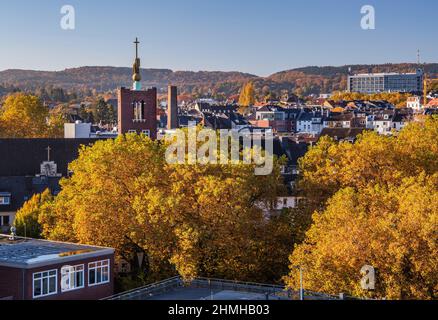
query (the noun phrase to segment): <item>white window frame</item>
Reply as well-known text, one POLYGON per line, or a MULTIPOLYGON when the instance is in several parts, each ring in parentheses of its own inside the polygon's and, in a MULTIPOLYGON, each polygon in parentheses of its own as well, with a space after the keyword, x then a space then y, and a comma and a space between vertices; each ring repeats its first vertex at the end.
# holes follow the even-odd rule
POLYGON ((10 205, 10 196, 1 196, 0 199, 0 205, 10 205))
POLYGON ((109 259, 104 260, 96 261, 89 263, 88 264, 88 286, 90 287, 107 284, 108 283, 110 283, 111 275, 111 264, 109 259), (108 279, 105 281, 104 281, 93 283, 90 282, 91 271, 93 270, 96 271, 99 269, 101 269, 101 275, 102 273, 102 269, 104 268, 107 267, 108 269, 108 279), (106 263, 108 265, 104 266, 97 266, 93 267, 92 265, 99 264, 99 263, 102 264, 106 263))
POLYGON ((150 138, 150 130, 142 130, 142 134, 143 134, 150 138))
POLYGON ((135 130, 128 130, 128 134, 133 134, 133 133, 137 134, 137 131, 135 130))
POLYGON ((51 270, 50 270, 38 272, 33 273, 32 280, 32 293, 33 299, 43 298, 44 297, 56 295, 58 294, 58 271, 57 269, 53 269, 51 270), (50 288, 50 279, 53 278, 55 279, 55 290, 56 291, 45 294, 42 293, 43 291, 43 280, 44 278, 48 278, 48 292, 50 288), (41 295, 35 295, 35 280, 39 280, 40 282, 41 288, 41 295), (39 279, 35 279, 35 276, 39 274, 41 274, 41 276, 39 279), (43 273, 47 273, 48 275, 47 277, 43 277, 43 273), (55 272, 55 275, 50 275, 51 272, 55 272))
POLYGON ((82 289, 85 288, 85 265, 83 264, 81 265, 76 265, 71 267, 74 269, 74 270, 71 276, 70 274, 70 282, 72 278, 74 282, 74 284, 75 286, 73 288, 65 289, 61 288, 61 292, 69 292, 82 289), (76 274, 78 273, 82 273, 82 286, 76 286, 76 274), (78 271, 76 269, 80 267, 82 267, 82 270, 78 271))

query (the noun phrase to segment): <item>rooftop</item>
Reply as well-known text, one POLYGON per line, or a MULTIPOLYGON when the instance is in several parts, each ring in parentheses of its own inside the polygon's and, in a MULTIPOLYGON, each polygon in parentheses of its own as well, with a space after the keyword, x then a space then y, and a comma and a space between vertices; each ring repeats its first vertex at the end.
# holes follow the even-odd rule
MULTIPOLYGON (((265 284, 251 283, 218 279, 198 278, 190 282, 184 282, 179 276, 169 279, 106 298, 105 300, 181 300, 189 301, 202 300, 214 300, 218 301, 227 300, 299 300, 299 292, 295 291, 287 290, 282 286, 265 284)), ((305 291, 305 300, 327 300, 338 299, 338 297, 305 291)))
POLYGON ((365 73, 350 75, 350 77, 366 77, 383 76, 412 76, 419 75, 423 74, 419 72, 409 73, 396 73, 393 72, 389 73, 365 73))
POLYGON ((114 249, 92 246, 69 243, 58 242, 32 239, 17 237, 12 241, 8 235, 0 235, 0 266, 24 268, 31 268, 58 263, 62 263, 70 261, 78 260, 78 258, 89 258, 106 254, 114 254, 114 249))

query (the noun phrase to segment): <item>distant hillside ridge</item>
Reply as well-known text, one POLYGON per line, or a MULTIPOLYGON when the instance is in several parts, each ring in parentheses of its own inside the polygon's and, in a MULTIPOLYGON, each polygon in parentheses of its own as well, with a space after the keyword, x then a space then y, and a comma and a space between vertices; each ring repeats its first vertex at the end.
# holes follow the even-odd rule
MULTIPOLYGON (((351 67, 352 73, 377 72, 414 72, 418 68, 418 64, 408 63, 399 64, 363 65, 348 65, 336 67, 332 66, 312 66, 288 70, 275 73, 267 77, 260 77, 252 74, 239 72, 205 71, 173 71, 169 69, 142 69, 143 85, 147 87, 153 86, 158 88, 160 92, 166 92, 168 84, 178 85, 180 93, 189 94, 195 97, 204 96, 211 96, 228 97, 238 94, 243 84, 249 81, 254 82, 258 97, 270 92, 278 95, 286 92, 304 95, 326 93, 345 90, 348 72, 351 67)), ((7 70, 0 72, 0 85, 4 87, 13 87, 28 91, 32 91, 49 86, 62 88, 66 90, 83 92, 89 90, 99 92, 113 91, 120 86, 130 87, 132 83, 132 69, 124 67, 110 67, 87 66, 59 71, 7 70)), ((438 77, 438 63, 423 65, 425 71, 432 77, 438 77)))

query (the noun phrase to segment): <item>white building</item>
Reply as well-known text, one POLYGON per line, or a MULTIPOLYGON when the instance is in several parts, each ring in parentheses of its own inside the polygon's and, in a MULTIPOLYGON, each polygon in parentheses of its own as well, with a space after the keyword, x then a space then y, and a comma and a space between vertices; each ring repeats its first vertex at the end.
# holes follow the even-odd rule
POLYGON ((423 83, 424 75, 423 70, 419 69, 414 73, 376 73, 352 75, 348 76, 348 91, 351 92, 367 93, 392 92, 421 92, 423 89, 423 83))
POLYGON ((67 139, 88 138, 86 139, 90 138, 91 134, 91 124, 89 123, 83 123, 79 121, 75 122, 77 123, 65 123, 64 126, 64 137, 67 139))
POLYGON ((370 115, 368 116, 366 122, 366 128, 369 129, 373 130, 380 134, 384 135, 388 135, 391 134, 393 127, 393 122, 392 122, 394 115, 391 113, 378 113, 380 114, 376 114, 370 115))
POLYGON ((317 112, 313 111, 314 112, 304 112, 298 117, 296 131, 299 133, 306 133, 311 134, 318 135, 322 132, 324 125, 323 120, 323 116, 321 112, 317 112))
POLYGON ((421 97, 417 96, 413 96, 415 97, 409 97, 407 101, 407 108, 413 109, 413 110, 417 111, 421 111, 423 107, 421 101, 421 97))

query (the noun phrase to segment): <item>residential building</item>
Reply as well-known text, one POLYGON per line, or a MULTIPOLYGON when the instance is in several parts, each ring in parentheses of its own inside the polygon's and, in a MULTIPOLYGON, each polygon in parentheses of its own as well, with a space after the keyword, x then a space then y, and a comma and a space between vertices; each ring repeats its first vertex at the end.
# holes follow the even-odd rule
POLYGON ((427 105, 427 108, 438 108, 438 98, 434 98, 436 99, 432 99, 427 105))
POLYGON ((408 112, 404 112, 400 110, 394 115, 392 122, 393 129, 397 131, 401 131, 409 122, 413 121, 413 117, 412 113, 408 112))
POLYGON ((200 112, 206 112, 214 114, 224 114, 228 115, 232 113, 237 113, 238 109, 237 105, 218 105, 212 104, 205 102, 197 102, 194 107, 194 109, 198 110, 200 112))
POLYGON ((312 110, 314 111, 305 111, 300 114, 297 120, 297 125, 296 129, 297 133, 307 133, 315 135, 319 135, 323 129, 324 123, 324 116, 322 112, 312 110))
POLYGON ((325 119, 324 120, 324 128, 349 128, 353 127, 355 123, 354 124, 355 115, 351 112, 347 113, 335 113, 331 114, 325 119))
POLYGON ((374 130, 380 134, 385 135, 390 135, 393 129, 393 123, 392 123, 394 116, 395 115, 393 111, 385 111, 369 115, 367 118, 367 122, 366 127, 368 129, 374 130))
POLYGON ((268 128, 272 129, 274 133, 294 132, 293 131, 294 126, 295 128, 296 114, 290 111, 294 109, 286 109, 278 106, 270 105, 265 105, 255 111, 248 119, 250 123, 254 126, 264 128, 268 128))
POLYGON ((422 98, 419 96, 412 96, 414 97, 409 97, 407 101, 407 108, 411 109, 415 111, 421 111, 422 109, 422 98))
POLYGON ((98 300, 112 295, 114 291, 114 249, 100 247, 31 239, 12 236, 0 235, 0 300, 98 300))

